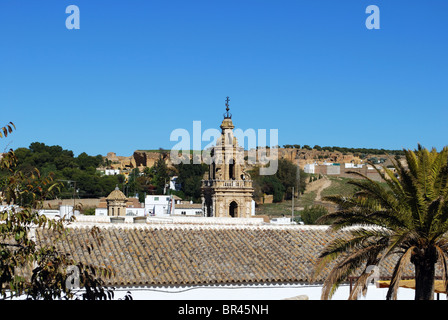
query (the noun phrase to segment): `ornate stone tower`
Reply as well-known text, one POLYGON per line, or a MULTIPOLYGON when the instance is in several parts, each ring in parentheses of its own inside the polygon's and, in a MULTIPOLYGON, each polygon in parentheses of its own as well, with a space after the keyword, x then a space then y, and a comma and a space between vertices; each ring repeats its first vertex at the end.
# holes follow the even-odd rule
POLYGON ((232 217, 247 218, 251 216, 252 210, 252 200, 253 192, 252 181, 249 174, 245 172, 244 153, 244 149, 238 145, 238 141, 233 135, 234 126, 232 120, 232 116, 229 111, 229 97, 226 98, 226 111, 224 118, 220 127, 222 131, 220 136, 217 140, 216 146, 211 149, 210 155, 213 160, 210 166, 210 170, 204 177, 201 188, 203 209, 206 216, 213 217, 232 217))
POLYGON ((125 216, 126 214, 126 205, 127 199, 125 195, 116 187, 108 196, 106 199, 108 216, 125 216))

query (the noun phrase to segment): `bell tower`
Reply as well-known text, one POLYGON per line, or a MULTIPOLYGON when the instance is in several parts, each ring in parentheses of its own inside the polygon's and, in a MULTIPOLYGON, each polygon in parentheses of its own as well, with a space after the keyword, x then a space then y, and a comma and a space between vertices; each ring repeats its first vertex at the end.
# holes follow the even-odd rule
POLYGON ((229 111, 229 96, 226 99, 226 110, 221 126, 221 136, 217 139, 216 146, 213 147, 210 154, 212 158, 209 171, 204 177, 201 188, 203 209, 206 216, 213 217, 224 217, 247 218, 251 216, 252 212, 252 201, 253 191, 252 182, 249 174, 245 172, 244 153, 244 149, 238 145, 238 142, 233 133, 234 126, 232 120, 232 115, 229 111))

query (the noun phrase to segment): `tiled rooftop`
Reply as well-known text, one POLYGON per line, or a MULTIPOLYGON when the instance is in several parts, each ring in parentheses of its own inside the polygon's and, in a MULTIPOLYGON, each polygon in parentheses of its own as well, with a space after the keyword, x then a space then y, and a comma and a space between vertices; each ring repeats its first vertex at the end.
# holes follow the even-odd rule
MULTIPOLYGON (((149 224, 142 225, 124 224, 103 224, 99 226, 103 240, 100 246, 90 234, 88 225, 74 224, 68 228, 69 234, 66 240, 57 242, 57 247, 72 254, 75 260, 113 269, 116 274, 105 282, 109 285, 120 286, 137 286, 146 285, 153 286, 204 285, 242 283, 292 283, 309 282, 312 276, 316 259, 320 252, 329 241, 335 237, 334 233, 328 231, 327 227, 248 225, 243 226, 233 225, 171 225, 149 224), (93 247, 89 254, 87 249, 88 244, 93 247)), ((40 243, 54 243, 54 236, 49 230, 37 230, 36 237, 40 243)), ((328 268, 315 281, 322 282, 328 272, 328 268)))

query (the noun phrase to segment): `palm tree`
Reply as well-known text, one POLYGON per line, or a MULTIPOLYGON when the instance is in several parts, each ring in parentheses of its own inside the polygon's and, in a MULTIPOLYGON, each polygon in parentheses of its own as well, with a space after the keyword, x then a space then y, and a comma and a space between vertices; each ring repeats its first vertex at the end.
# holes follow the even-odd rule
POLYGON ((382 171, 374 166, 385 182, 381 183, 374 181, 359 173, 364 179, 353 179, 349 183, 358 187, 358 191, 350 197, 330 196, 325 198, 339 205, 337 212, 327 214, 318 220, 322 223, 331 223, 331 229, 338 230, 348 227, 348 238, 340 237, 331 242, 320 254, 316 268, 316 275, 331 262, 335 263, 323 286, 322 299, 329 299, 340 284, 349 276, 364 269, 364 273, 359 277, 349 298, 356 299, 360 292, 366 293, 369 274, 365 272, 369 266, 381 265, 382 260, 393 255, 397 258, 387 296, 388 300, 397 298, 398 285, 405 269, 413 264, 415 275, 415 300, 432 300, 434 295, 434 286, 436 263, 441 263, 445 291, 448 285, 448 238, 446 233, 448 229, 448 146, 438 153, 434 148, 430 152, 419 145, 416 151, 404 150, 404 164, 397 158, 392 160, 393 168, 386 168, 382 171))

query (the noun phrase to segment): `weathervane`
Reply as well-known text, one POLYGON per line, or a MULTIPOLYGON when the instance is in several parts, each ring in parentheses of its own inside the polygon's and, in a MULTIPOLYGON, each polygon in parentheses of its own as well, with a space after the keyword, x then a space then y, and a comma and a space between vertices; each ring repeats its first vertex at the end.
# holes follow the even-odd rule
POLYGON ((228 96, 226 98, 226 104, 225 102, 226 109, 226 113, 224 114, 224 118, 227 119, 231 119, 232 115, 229 111, 229 102, 230 100, 228 96))

